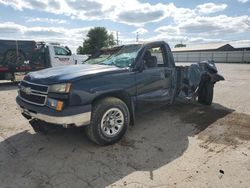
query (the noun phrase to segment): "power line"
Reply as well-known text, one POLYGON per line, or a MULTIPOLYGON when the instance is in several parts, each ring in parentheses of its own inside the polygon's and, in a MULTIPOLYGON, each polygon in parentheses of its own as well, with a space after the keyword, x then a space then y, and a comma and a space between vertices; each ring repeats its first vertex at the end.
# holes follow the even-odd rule
POLYGON ((119 45, 119 34, 117 30, 116 33, 116 44, 119 45))

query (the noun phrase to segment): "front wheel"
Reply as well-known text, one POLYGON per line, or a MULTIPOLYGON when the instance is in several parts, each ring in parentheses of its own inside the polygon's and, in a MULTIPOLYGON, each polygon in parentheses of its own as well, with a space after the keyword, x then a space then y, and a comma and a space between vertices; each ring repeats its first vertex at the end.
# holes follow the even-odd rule
POLYGON ((108 145, 113 144, 119 141, 123 136, 126 132, 127 129, 129 125, 130 117, 128 108, 126 104, 121 100, 117 98, 112 97, 108 97, 96 103, 93 107, 91 120, 90 124, 86 128, 86 133, 87 135, 90 139, 91 140, 99 145, 108 145))

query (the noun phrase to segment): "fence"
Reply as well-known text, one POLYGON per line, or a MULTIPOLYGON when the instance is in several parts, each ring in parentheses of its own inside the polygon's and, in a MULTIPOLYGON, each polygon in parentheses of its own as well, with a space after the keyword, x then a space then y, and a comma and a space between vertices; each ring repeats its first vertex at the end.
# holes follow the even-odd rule
POLYGON ((200 52, 173 52, 174 58, 176 62, 193 62, 209 60, 213 60, 218 63, 250 63, 250 51, 209 51, 211 52, 206 51, 202 51, 200 52))

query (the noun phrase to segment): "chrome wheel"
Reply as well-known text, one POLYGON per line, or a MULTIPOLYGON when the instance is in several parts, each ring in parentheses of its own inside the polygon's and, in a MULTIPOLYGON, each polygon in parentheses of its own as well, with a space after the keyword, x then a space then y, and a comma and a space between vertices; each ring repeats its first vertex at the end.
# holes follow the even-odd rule
POLYGON ((112 108, 110 109, 104 113, 104 114, 101 121, 101 128, 102 132, 105 136, 112 137, 116 136, 122 129, 122 128, 124 125, 124 116, 121 110, 117 108, 112 108))

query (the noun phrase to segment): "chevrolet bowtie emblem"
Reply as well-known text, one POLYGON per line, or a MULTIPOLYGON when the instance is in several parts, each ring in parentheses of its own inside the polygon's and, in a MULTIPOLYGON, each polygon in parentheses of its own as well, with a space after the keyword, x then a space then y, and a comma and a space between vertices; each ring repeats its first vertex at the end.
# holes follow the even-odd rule
POLYGON ((25 87, 21 86, 20 90, 24 92, 29 95, 32 93, 30 92, 32 92, 30 87, 25 87))

